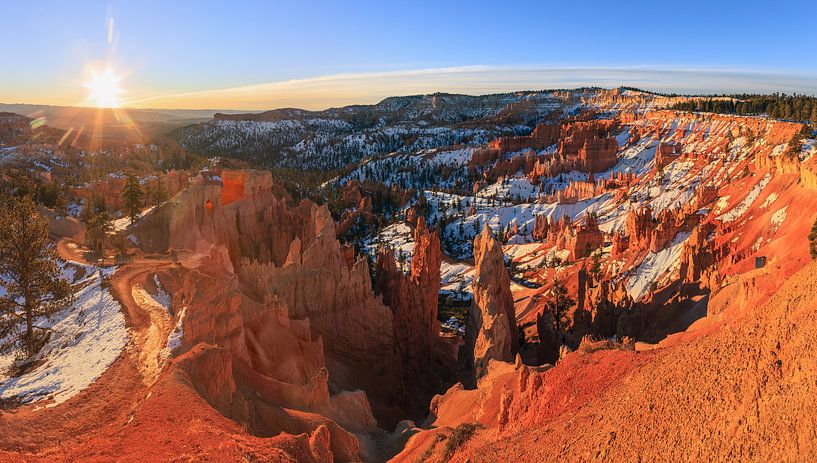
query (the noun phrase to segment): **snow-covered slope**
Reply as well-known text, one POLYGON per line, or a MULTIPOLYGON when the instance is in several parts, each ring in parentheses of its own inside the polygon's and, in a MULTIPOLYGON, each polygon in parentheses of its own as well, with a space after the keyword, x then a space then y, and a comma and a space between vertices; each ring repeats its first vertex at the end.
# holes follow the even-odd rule
POLYGON ((394 152, 415 153, 422 150, 460 145, 482 145, 499 136, 528 134, 535 123, 551 113, 565 111, 565 100, 548 92, 522 92, 510 94, 478 96, 440 94, 389 98, 376 105, 340 108, 317 112, 297 110, 278 110, 260 114, 220 116, 211 121, 179 129, 175 134, 183 146, 195 152, 211 156, 227 155, 271 166, 330 169, 346 166, 366 158, 394 152))
POLYGON ((54 333, 35 359, 42 361, 37 366, 21 375, 14 377, 5 376, 5 372, 15 359, 16 351, 0 356, 0 399, 29 403, 47 399, 53 400, 48 406, 57 405, 69 399, 93 383, 118 357, 128 341, 128 333, 120 305, 103 285, 103 276, 108 276, 115 270, 99 270, 95 267, 72 263, 69 266, 81 267, 84 276, 75 283, 78 290, 73 304, 53 317, 52 321, 42 321, 54 329, 54 333))

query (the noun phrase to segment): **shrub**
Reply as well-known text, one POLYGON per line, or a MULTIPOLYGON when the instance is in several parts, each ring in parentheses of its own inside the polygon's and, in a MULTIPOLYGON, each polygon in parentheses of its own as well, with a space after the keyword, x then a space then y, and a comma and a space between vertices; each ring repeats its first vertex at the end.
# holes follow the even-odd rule
POLYGON ((809 249, 811 257, 814 260, 817 256, 817 221, 816 219, 808 236, 809 244, 809 249))
POLYGON ((481 426, 477 423, 465 423, 456 427, 447 441, 444 453, 444 460, 450 459, 453 454, 470 439, 481 426))

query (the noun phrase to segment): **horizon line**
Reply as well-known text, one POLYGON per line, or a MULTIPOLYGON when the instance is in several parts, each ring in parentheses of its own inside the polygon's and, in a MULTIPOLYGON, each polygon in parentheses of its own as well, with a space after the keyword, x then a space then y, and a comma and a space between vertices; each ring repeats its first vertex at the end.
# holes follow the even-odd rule
POLYGON ((13 105, 161 111, 240 112, 260 112, 285 109, 319 111, 350 106, 376 104, 387 98, 444 94, 478 96, 524 92, 542 92, 588 88, 610 89, 628 87, 651 93, 693 97, 717 96, 741 94, 768 94, 779 93, 817 96, 817 75, 756 69, 648 65, 630 66, 564 66, 560 67, 471 65, 467 66, 428 68, 388 71, 342 73, 194 91, 155 95, 126 99, 119 108, 97 108, 93 106, 22 102, 1 104, 13 105))

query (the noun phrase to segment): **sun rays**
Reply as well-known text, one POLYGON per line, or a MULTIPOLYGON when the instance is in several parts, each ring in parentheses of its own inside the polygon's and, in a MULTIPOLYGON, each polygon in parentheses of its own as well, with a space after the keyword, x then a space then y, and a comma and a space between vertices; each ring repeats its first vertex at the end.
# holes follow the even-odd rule
POLYGON ((117 108, 123 103, 121 98, 123 91, 120 85, 122 78, 113 71, 109 66, 101 70, 90 69, 90 76, 84 86, 89 91, 87 100, 92 104, 98 108, 117 108))

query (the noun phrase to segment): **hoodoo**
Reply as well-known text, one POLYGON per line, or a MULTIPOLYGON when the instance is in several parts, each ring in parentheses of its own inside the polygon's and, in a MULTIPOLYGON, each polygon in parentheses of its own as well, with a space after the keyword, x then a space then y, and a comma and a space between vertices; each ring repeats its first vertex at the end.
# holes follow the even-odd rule
POLYGON ((438 233, 427 228, 424 217, 419 217, 414 230, 414 246, 408 276, 399 268, 392 249, 385 249, 379 254, 376 269, 376 291, 382 295, 383 301, 392 310, 394 339, 402 374, 402 383, 406 394, 401 400, 414 419, 421 419, 427 411, 428 402, 452 377, 456 360, 456 346, 441 338, 437 315, 438 295, 440 287, 440 275, 441 253, 438 233))
POLYGON ((474 240, 475 276, 473 285, 474 303, 470 310, 469 326, 467 332, 469 345, 473 346, 473 373, 477 380, 486 374, 491 360, 512 362, 519 349, 519 344, 513 300, 510 289, 510 278, 504 263, 504 255, 499 244, 487 226, 474 240))

